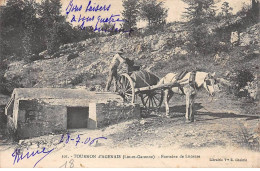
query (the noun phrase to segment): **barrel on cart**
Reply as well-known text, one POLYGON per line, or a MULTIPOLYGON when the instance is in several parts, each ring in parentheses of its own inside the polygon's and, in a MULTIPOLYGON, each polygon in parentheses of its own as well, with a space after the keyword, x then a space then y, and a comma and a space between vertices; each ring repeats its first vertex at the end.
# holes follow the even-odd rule
POLYGON ((137 98, 140 98, 144 107, 151 108, 157 108, 161 106, 163 99, 163 91, 160 89, 156 89, 152 90, 147 87, 150 87, 156 85, 159 81, 159 77, 152 73, 148 71, 142 70, 138 71, 134 71, 131 75, 126 74, 122 74, 118 79, 116 85, 116 92, 117 92, 123 97, 125 101, 131 103, 135 103, 137 100, 137 98), (140 88, 144 88, 146 87, 147 89, 140 91, 140 88))
POLYGON ((161 105, 163 101, 163 90, 167 88, 170 88, 176 86, 180 86, 181 83, 177 81, 172 83, 166 84, 161 84, 163 85, 158 84, 160 80, 159 77, 152 73, 148 71, 142 70, 138 70, 140 71, 135 71, 130 75, 126 74, 126 73, 119 76, 119 77, 115 83, 115 91, 119 93, 124 99, 124 101, 130 103, 135 103, 139 97, 144 107, 149 109, 154 108, 159 108, 161 105))

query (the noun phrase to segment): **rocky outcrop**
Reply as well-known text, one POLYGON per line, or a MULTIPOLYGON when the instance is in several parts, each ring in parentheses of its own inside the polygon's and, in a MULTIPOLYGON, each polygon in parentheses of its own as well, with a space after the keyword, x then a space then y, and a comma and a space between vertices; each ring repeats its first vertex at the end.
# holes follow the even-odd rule
POLYGON ((119 34, 111 36, 88 39, 84 41, 76 43, 65 44, 59 47, 59 50, 51 56, 48 55, 47 51, 44 51, 39 54, 39 57, 45 60, 38 60, 31 63, 27 63, 24 61, 19 61, 11 63, 8 67, 8 69, 5 74, 5 78, 8 80, 16 80, 24 87, 68 87, 76 85, 83 85, 91 79, 99 75, 105 76, 108 70, 108 66, 116 50, 124 48, 125 56, 136 61, 140 59, 147 62, 143 65, 143 69, 149 69, 157 62, 161 60, 166 60, 172 57, 172 55, 184 55, 188 52, 182 49, 181 45, 172 50, 175 45, 173 40, 185 37, 185 32, 170 33, 163 33, 142 37, 129 37, 123 34, 119 34))
POLYGON ((244 32, 240 33, 240 46, 256 45, 260 46, 260 42, 258 41, 260 40, 259 33, 260 27, 260 23, 257 24, 249 28, 244 32))
MULTIPOLYGON (((24 61, 17 61, 9 64, 5 74, 5 79, 13 81, 24 87, 64 87, 87 86, 86 88, 90 90, 101 91, 105 84, 109 65, 115 51, 122 48, 126 52, 124 56, 134 60, 136 64, 141 66, 141 69, 149 70, 161 76, 169 72, 199 67, 204 70, 214 70, 209 66, 216 67, 217 71, 222 72, 222 67, 228 67, 239 55, 243 57, 246 62, 253 66, 257 67, 255 63, 256 55, 245 56, 244 47, 236 47, 231 51, 226 53, 215 54, 214 59, 210 56, 212 60, 205 63, 201 62, 201 55, 195 51, 194 53, 198 58, 192 57, 188 60, 191 54, 188 48, 193 42, 188 40, 189 32, 175 30, 171 31, 147 36, 131 37, 121 34, 104 37, 98 37, 75 43, 65 44, 59 47, 59 49, 53 56, 48 56, 47 51, 44 51, 38 55, 44 60, 39 60, 28 63, 24 61), (98 88, 96 85, 102 85, 98 88)), ((256 24, 240 34, 240 46, 245 45, 255 45, 259 46, 259 30, 260 24, 256 24)), ((221 46, 228 46, 226 43, 220 42, 221 46)), ((259 50, 255 50, 254 54, 259 54, 259 50)), ((248 53, 252 54, 250 48, 248 53)))

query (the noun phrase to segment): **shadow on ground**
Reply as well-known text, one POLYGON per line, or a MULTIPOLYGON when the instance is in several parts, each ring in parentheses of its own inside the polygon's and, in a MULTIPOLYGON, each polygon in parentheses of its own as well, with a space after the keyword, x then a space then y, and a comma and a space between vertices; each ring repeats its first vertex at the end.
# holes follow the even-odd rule
MULTIPOLYGON (((209 111, 205 112, 197 111, 204 108, 201 103, 195 103, 195 110, 196 112, 195 117, 198 116, 208 116, 210 117, 197 118, 197 122, 198 121, 214 120, 224 118, 243 118, 247 120, 251 120, 258 119, 260 118, 259 116, 252 116, 245 114, 237 114, 233 113, 221 112, 216 113, 209 111)), ((178 105, 170 107, 170 114, 171 118, 184 117, 185 115, 186 109, 186 105, 178 105)), ((147 116, 144 117, 146 118, 159 117, 160 115, 158 114, 161 114, 163 116, 165 112, 165 107, 161 107, 158 112, 149 112, 153 114, 151 114, 147 116)))

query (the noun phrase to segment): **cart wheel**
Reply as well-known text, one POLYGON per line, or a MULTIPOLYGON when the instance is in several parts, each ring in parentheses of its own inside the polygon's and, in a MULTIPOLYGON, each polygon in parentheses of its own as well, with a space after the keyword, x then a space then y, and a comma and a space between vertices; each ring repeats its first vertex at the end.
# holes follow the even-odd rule
POLYGON ((119 95, 123 97, 125 102, 132 103, 134 103, 135 99, 134 85, 132 80, 130 76, 127 74, 123 74, 118 78, 117 83, 116 90, 119 94, 119 95))
POLYGON ((155 108, 159 109, 163 101, 163 90, 154 90, 152 91, 151 91, 144 93, 140 95, 142 102, 142 103, 144 107, 149 109, 154 108, 155 108))

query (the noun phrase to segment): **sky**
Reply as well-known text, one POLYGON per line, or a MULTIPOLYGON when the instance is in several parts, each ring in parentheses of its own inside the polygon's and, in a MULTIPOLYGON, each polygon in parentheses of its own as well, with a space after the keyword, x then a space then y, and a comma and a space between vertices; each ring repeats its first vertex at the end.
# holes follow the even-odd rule
MULTIPOLYGON (((94 21, 90 22, 85 22, 85 24, 91 25, 95 25, 97 22, 97 17, 100 16, 103 18, 110 17, 112 13, 113 15, 119 14, 123 11, 122 0, 92 0, 92 4, 94 5, 94 3, 101 5, 107 5, 111 4, 109 11, 97 12, 85 12, 85 8, 86 8, 89 1, 90 0, 73 0, 73 4, 78 6, 82 5, 82 10, 79 12, 72 12, 67 15, 67 21, 71 21, 74 13, 76 19, 78 20, 80 13, 82 17, 83 16, 87 17, 87 16, 91 17, 95 16, 95 17, 94 21)), ((179 0, 157 0, 160 1, 164 1, 164 7, 168 9, 168 13, 167 22, 179 21, 183 21, 182 14, 185 10, 186 5, 183 1, 179 0)), ((242 8, 244 2, 246 4, 251 4, 251 0, 221 0, 220 2, 216 4, 218 10, 219 8, 220 10, 221 5, 224 1, 229 2, 230 5, 233 9, 233 13, 235 13, 242 8)), ((62 14, 66 16, 66 9, 68 6, 71 0, 61 0, 62 4, 62 14)), ((139 22, 138 25, 140 27, 145 26, 145 22, 139 22)), ((5 0, 0 0, 0 4, 3 4, 5 0)), ((73 26, 77 25, 77 22, 72 22, 73 26)), ((36 0, 39 2, 42 0, 36 0)), ((79 23, 82 24, 82 22, 79 23)))

